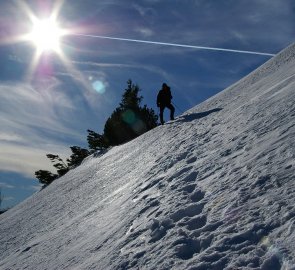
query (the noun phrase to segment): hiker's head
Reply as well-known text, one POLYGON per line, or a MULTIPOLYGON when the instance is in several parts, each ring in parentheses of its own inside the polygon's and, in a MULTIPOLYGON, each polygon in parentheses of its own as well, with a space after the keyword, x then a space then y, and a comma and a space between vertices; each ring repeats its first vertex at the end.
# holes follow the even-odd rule
POLYGON ((170 89, 170 87, 165 83, 162 84, 162 88, 163 90, 166 89, 170 89))

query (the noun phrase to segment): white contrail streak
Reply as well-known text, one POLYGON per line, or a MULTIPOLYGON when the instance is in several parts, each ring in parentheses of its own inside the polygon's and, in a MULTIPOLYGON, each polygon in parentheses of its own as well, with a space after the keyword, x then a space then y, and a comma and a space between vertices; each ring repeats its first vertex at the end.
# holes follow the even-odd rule
POLYGON ((275 54, 265 53, 261 52, 249 51, 230 49, 220 48, 211 47, 207 47, 191 45, 178 44, 174 43, 169 43, 152 41, 142 40, 132 39, 113 37, 96 35, 76 34, 72 34, 70 35, 85 37, 95 38, 106 39, 123 41, 150 44, 179 47, 206 50, 220 51, 238 53, 268 56, 275 56, 275 54))

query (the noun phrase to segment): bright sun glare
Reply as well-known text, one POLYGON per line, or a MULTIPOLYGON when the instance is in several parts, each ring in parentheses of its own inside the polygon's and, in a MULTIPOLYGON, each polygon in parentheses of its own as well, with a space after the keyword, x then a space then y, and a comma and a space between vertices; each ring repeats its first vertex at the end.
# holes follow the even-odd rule
POLYGON ((60 50, 60 39, 63 34, 64 34, 63 31, 54 20, 50 19, 39 20, 37 19, 33 22, 33 26, 32 31, 29 35, 29 39, 34 43, 39 53, 44 53, 42 52, 50 51, 59 52, 60 50))

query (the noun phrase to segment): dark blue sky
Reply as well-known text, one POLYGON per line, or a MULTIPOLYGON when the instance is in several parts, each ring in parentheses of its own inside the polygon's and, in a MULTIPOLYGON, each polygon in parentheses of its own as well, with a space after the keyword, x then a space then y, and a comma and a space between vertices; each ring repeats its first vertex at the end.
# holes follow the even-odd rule
MULTIPOLYGON (((120 101, 126 82, 130 78, 141 87, 144 98, 143 103, 157 110, 155 103, 156 94, 163 82, 170 84, 176 106, 183 112, 229 86, 255 69, 271 57, 267 56, 202 50, 69 35, 62 38, 62 47, 63 58, 53 53, 45 58, 40 59, 33 72, 29 73, 35 53, 35 47, 29 41, 17 42, 13 38, 29 31, 31 24, 25 8, 16 1, 1 1, 0 6, 0 113, 0 184, 4 198, 4 206, 13 206, 38 189, 38 183, 34 178, 34 171, 41 169, 54 170, 44 154, 52 153, 67 157, 70 145, 86 146, 87 128, 101 132, 105 121, 120 101)), ((63 1, 58 18, 60 26, 71 30, 73 34, 96 35, 171 43, 271 53, 276 54, 294 41, 295 2, 291 0, 230 0, 226 1, 212 0, 141 0, 131 1, 109 0, 102 1, 87 0, 63 1)), ((30 10, 37 16, 43 17, 56 7, 55 1, 31 0, 26 2, 30 10)))

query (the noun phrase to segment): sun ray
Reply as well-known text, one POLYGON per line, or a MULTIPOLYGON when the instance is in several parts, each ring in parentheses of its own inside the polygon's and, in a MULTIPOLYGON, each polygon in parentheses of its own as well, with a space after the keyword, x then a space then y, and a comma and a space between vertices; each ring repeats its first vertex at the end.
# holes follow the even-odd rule
POLYGON ((18 43, 27 41, 27 34, 25 34, 21 35, 15 36, 3 38, 1 37, 0 41, 0 45, 9 45, 18 43))
POLYGON ((56 1, 56 3, 50 17, 51 17, 51 19, 55 21, 57 20, 63 5, 65 1, 66 0, 58 0, 60 1, 56 1))
POLYGON ((17 2, 17 6, 18 5, 20 10, 24 11, 24 13, 28 18, 30 22, 33 22, 36 17, 33 13, 29 6, 27 5, 25 1, 18 0, 17 2))
POLYGON ((27 71, 25 76, 25 80, 26 82, 30 82, 36 69, 36 67, 37 67, 41 56, 40 52, 36 51, 27 71))

